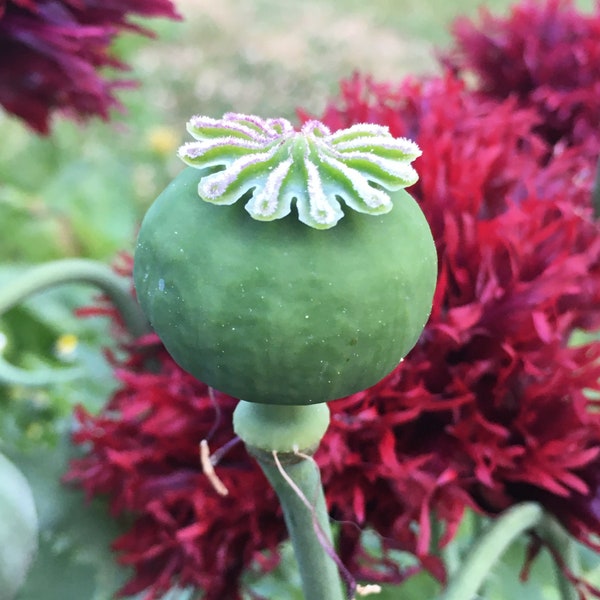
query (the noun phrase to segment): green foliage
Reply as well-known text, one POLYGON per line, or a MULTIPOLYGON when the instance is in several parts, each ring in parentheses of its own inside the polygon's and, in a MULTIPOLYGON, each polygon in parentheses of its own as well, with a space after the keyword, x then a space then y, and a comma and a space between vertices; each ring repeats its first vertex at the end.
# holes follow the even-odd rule
MULTIPOLYGON (((88 286, 68 285, 38 294, 0 317, 0 327, 5 345, 3 358, 23 370, 30 380, 42 371, 51 374, 55 381, 52 385, 32 386, 26 377, 23 385, 0 385, 0 449, 6 452, 24 474, 31 487, 39 516, 39 550, 25 583, 17 596, 18 600, 36 600, 40 598, 68 600, 107 600, 125 579, 110 550, 110 543, 118 533, 120 526, 101 503, 87 504, 81 494, 60 483, 72 451, 68 438, 73 407, 80 402, 92 410, 98 409, 116 384, 100 348, 110 345, 105 319, 78 319, 73 312, 75 308, 91 304, 95 293, 88 286), (68 352, 60 352, 57 342, 65 335, 72 336, 76 343, 68 352), (60 374, 73 371, 75 366, 78 377, 61 378, 60 374)), ((6 267, 0 268, 0 287, 6 287, 25 267, 6 267)), ((0 489, 5 490, 4 478, 0 477, 0 489)))
MULTIPOLYGON (((69 418, 75 404, 81 403, 94 411, 101 406, 116 384, 101 348, 114 345, 109 336, 104 318, 79 319, 74 313, 75 308, 92 304, 96 293, 87 286, 73 284, 49 290, 31 297, 28 301, 0 316, 0 330, 4 347, 0 354, 0 443, 8 448, 28 448, 56 440, 64 420, 69 418), (23 382, 18 385, 3 384, 1 377, 6 362, 22 370, 23 382), (30 385, 40 373, 45 373, 52 385, 30 385), (73 339, 73 347, 61 352, 60 341, 66 336, 73 339)), ((0 288, 8 286, 13 278, 24 271, 25 267, 7 267, 0 267, 0 288)))
POLYGON ((287 600, 304 600, 301 588, 301 582, 291 543, 287 542, 280 546, 280 565, 266 576, 259 576, 251 570, 247 573, 244 583, 249 592, 245 595, 244 600, 249 600, 253 597, 266 598, 284 598, 287 600))
POLYGON ((0 593, 3 600, 12 600, 24 581, 37 548, 38 521, 32 493, 26 478, 4 455, 0 454, 0 516, 0 593))
POLYGON ((0 214, 1 226, 13 234, 0 237, 0 255, 13 262, 38 262, 64 256, 90 257, 111 260, 119 251, 131 248, 144 203, 164 184, 167 176, 164 164, 145 147, 146 139, 136 140, 137 148, 130 148, 129 135, 116 136, 117 142, 111 143, 108 132, 98 124, 90 125, 86 134, 103 142, 97 145, 85 139, 84 132, 70 124, 62 123, 52 140, 33 140, 24 144, 25 131, 12 122, 5 127, 15 150, 8 152, 9 144, 0 151, 0 214))
POLYGON ((118 535, 120 528, 118 520, 109 516, 107 509, 101 502, 86 503, 81 492, 71 489, 60 482, 68 461, 74 455, 66 431, 51 448, 38 443, 37 447, 13 453, 12 458, 30 481, 39 517, 40 545, 38 555, 32 566, 26 582, 16 600, 37 600, 42 597, 48 600, 107 600, 124 582, 125 572, 118 566, 110 549, 110 543, 118 535))

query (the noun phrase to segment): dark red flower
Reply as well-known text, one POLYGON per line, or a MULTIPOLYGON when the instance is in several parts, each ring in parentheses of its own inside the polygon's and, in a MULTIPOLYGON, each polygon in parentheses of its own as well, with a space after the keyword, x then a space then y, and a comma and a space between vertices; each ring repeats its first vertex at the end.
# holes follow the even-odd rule
POLYGON ((466 18, 457 19, 453 29, 457 46, 445 57, 445 62, 461 73, 470 73, 475 75, 477 89, 489 96, 500 99, 514 95, 522 105, 535 107, 543 118, 539 130, 545 138, 554 143, 561 139, 567 142, 581 143, 589 136, 595 137, 600 119, 600 1, 596 5, 595 14, 585 14, 577 9, 573 0, 524 0, 514 6, 508 17, 495 17, 483 8, 481 12, 481 22, 479 26, 466 18))
POLYGON ((131 529, 114 542, 120 563, 134 567, 135 575, 121 591, 122 596, 147 590, 146 599, 157 598, 178 582, 181 586, 193 585, 204 590, 206 600, 240 599, 239 580, 241 572, 256 560, 265 568, 274 564, 261 553, 271 549, 274 557, 277 544, 285 538, 285 530, 274 494, 269 488, 263 475, 241 447, 230 450, 218 466, 218 474, 230 492, 226 497, 219 495, 202 472, 199 455, 199 442, 208 437, 214 450, 232 439, 231 416, 235 401, 208 388, 180 369, 167 354, 153 334, 126 347, 126 358, 115 361, 115 371, 120 387, 99 416, 93 416, 81 408, 76 411, 77 428, 73 440, 87 449, 85 457, 73 461, 66 480, 78 483, 90 498, 98 494, 110 496, 112 514, 134 516, 131 529))
POLYGON ((40 134, 49 134, 51 113, 65 111, 70 117, 83 118, 98 116, 108 120, 110 110, 120 105, 113 92, 117 86, 131 85, 131 82, 113 81, 104 78, 102 70, 107 67, 123 70, 128 67, 110 53, 110 44, 122 30, 133 30, 146 34, 151 33, 130 21, 130 16, 180 18, 170 0, 5 0, 0 10, 0 103, 6 110, 22 119, 40 134))
MULTIPOLYGON (((386 544, 415 553, 432 572, 443 578, 443 568, 432 554, 431 514, 445 524, 444 544, 453 537, 466 506, 493 514, 523 500, 538 500, 579 539, 590 546, 600 530, 600 515, 596 509, 600 468, 600 415, 585 390, 598 390, 600 343, 572 347, 569 342, 576 328, 595 330, 600 326, 600 232, 592 214, 590 191, 596 166, 589 153, 550 147, 536 132, 542 117, 533 108, 521 109, 514 98, 496 101, 471 93, 462 81, 449 74, 429 81, 406 82, 399 86, 381 85, 356 77, 342 85, 342 98, 327 108, 323 120, 334 129, 366 120, 390 126, 394 134, 414 137, 424 153, 416 165, 421 179, 412 189, 431 223, 440 259, 439 280, 431 318, 417 346, 396 371, 373 388, 333 404, 334 421, 318 455, 333 515, 375 528, 386 544)), ((342 556, 360 573, 362 563, 355 530, 342 531, 342 556)))

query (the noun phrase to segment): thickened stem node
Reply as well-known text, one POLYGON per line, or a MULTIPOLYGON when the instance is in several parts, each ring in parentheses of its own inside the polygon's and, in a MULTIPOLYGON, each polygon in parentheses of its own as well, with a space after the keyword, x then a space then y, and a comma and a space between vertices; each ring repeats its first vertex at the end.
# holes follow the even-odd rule
POLYGON ((329 410, 326 403, 311 405, 271 405, 240 401, 234 413, 234 428, 236 433, 245 443, 248 450, 255 458, 278 496, 299 568, 305 600, 343 600, 346 596, 333 549, 331 529, 318 466, 309 456, 317 447, 327 428, 329 421, 329 410))

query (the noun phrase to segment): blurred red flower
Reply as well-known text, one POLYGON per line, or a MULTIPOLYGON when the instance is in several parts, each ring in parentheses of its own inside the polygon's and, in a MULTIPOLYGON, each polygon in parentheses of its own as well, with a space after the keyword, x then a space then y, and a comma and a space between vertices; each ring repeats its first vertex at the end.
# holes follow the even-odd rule
MULTIPOLYGON (((419 201, 432 228, 440 260, 439 279, 431 317, 418 344, 395 372, 371 389, 332 404, 333 423, 318 455, 333 516, 375 528, 387 546, 412 551, 436 576, 443 577, 443 567, 432 553, 431 514, 446 525, 442 545, 452 538, 467 506, 492 514, 523 500, 538 500, 580 540, 595 548, 594 536, 600 533, 600 517, 595 508, 600 496, 600 414, 586 391, 599 389, 600 343, 569 345, 576 329, 595 330, 600 326, 600 231, 592 215, 591 196, 595 162, 577 148, 554 150, 534 132, 543 117, 533 109, 520 109, 515 99, 495 101, 470 92, 462 81, 451 74, 427 81, 408 81, 398 86, 382 85, 357 77, 342 84, 342 98, 327 108, 322 120, 334 129, 365 121, 387 124, 394 134, 415 138, 424 153, 416 164, 421 180, 410 190, 419 201)), ((359 551, 357 530, 342 529, 342 557, 358 572, 366 559, 359 551)))
POLYGON ((0 6, 0 102, 5 109, 23 120, 38 133, 48 134, 50 130, 50 115, 58 110, 80 119, 96 115, 108 120, 110 109, 120 105, 114 94, 115 87, 132 84, 124 81, 112 81, 103 77, 102 70, 107 67, 122 70, 128 67, 110 52, 110 44, 121 31, 130 30, 146 34, 150 32, 131 21, 130 16, 180 18, 170 0, 3 0, 0 6))
POLYGON ((523 106, 535 106, 543 119, 539 126, 540 133, 553 144, 559 141, 582 143, 597 130, 600 119, 600 2, 596 2, 595 14, 585 14, 578 10, 573 0, 524 0, 514 6, 508 17, 495 17, 484 8, 481 12, 481 22, 479 26, 466 18, 457 19, 453 29, 456 44, 443 61, 458 72, 475 74, 478 89, 486 95, 500 99, 515 95, 523 106))
POLYGON ((134 515, 132 528, 114 542, 121 564, 134 566, 135 575, 120 593, 125 597, 146 590, 148 600, 159 597, 177 583, 183 587, 193 585, 204 590, 206 600, 240 599, 239 580, 242 571, 256 561, 265 568, 277 563, 276 546, 285 536, 285 529, 274 493, 241 446, 230 450, 218 466, 218 474, 230 492, 226 498, 217 494, 200 468, 199 441, 208 438, 213 450, 235 438, 230 423, 235 400, 211 390, 180 369, 167 354, 156 336, 149 335, 124 348, 125 358, 114 361, 119 388, 99 416, 93 416, 80 407, 75 414, 78 425, 73 437, 75 443, 83 445, 87 455, 72 462, 66 481, 74 481, 85 490, 88 498, 100 494, 109 496, 112 514, 134 515), (271 549, 270 559, 263 553, 271 549))

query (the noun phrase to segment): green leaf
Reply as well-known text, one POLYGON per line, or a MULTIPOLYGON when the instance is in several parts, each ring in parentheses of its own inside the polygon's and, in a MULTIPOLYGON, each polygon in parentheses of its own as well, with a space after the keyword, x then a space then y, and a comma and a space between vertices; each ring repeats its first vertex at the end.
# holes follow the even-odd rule
POLYGON ((8 184, 0 185, 0 221, 4 235, 0 236, 0 254, 4 260, 25 261, 36 262, 60 257, 63 252, 61 237, 63 233, 64 224, 42 204, 39 196, 8 184))
MULTIPOLYGON (((74 313, 76 308, 93 305, 99 292, 88 285, 67 284, 38 293, 0 316, 0 329, 2 360, 23 370, 23 378, 33 384, 41 373, 51 374, 52 385, 43 386, 3 385, 0 372, 0 442, 12 448, 24 448, 56 437, 60 420, 70 416, 74 405, 83 404, 92 411, 98 410, 114 390, 116 383, 102 347, 117 348, 110 336, 110 321, 103 317, 80 319, 74 313), (61 351, 60 341, 66 337, 75 339, 74 347, 66 353, 61 351), (77 379, 67 378, 67 373, 78 374, 77 379)), ((26 270, 28 266, 2 266, 0 270, 0 289, 9 286, 12 280, 26 270)))
POLYGON ((287 542, 280 546, 280 563, 277 568, 266 575, 260 575, 252 569, 245 575, 244 586, 250 590, 252 595, 245 595, 243 599, 248 600, 257 596, 263 598, 284 598, 287 600, 303 600, 304 597, 301 590, 301 583, 297 565, 291 543, 287 542))
POLYGON ((66 432, 53 449, 45 446, 14 453, 13 458, 28 478, 39 511, 40 545, 38 555, 18 596, 17 600, 106 600, 113 597, 115 593, 123 584, 128 572, 117 564, 110 544, 122 531, 123 523, 111 516, 104 501, 86 502, 82 492, 61 483, 61 478, 66 471, 69 459, 75 455, 66 432))
POLYGON ((96 157, 100 163, 89 160, 74 161, 67 164, 50 180, 45 182, 44 191, 45 203, 69 222, 69 232, 75 252, 80 256, 85 256, 109 259, 121 250, 132 246, 139 217, 135 208, 133 200, 135 193, 129 165, 118 162, 111 156, 103 155, 96 157))
POLYGON ((422 600, 435 598, 440 590, 440 585, 428 574, 423 572, 410 577, 404 584, 397 586, 387 585, 382 587, 381 593, 370 596, 375 600, 422 600))
MULTIPOLYGON (((94 567, 89 564, 78 564, 73 550, 67 551, 57 550, 52 540, 41 539, 38 556, 34 568, 21 592, 16 600, 36 600, 40 599, 49 600, 93 600, 96 587, 94 567)), ((105 596, 102 600, 108 600, 109 596, 105 596)))
POLYGON ((7 459, 4 455, 0 454, 0 595, 3 600, 11 600, 23 583, 37 548, 38 520, 32 492, 25 477, 14 464, 7 459))
POLYGON ((525 563, 526 544, 528 540, 521 540, 513 545, 494 566, 486 581, 485 586, 480 595, 487 600, 504 600, 510 598, 521 598, 529 600, 559 600, 560 596, 557 588, 553 561, 547 552, 542 552, 534 561, 529 578, 525 581, 520 580, 519 573, 525 563))

